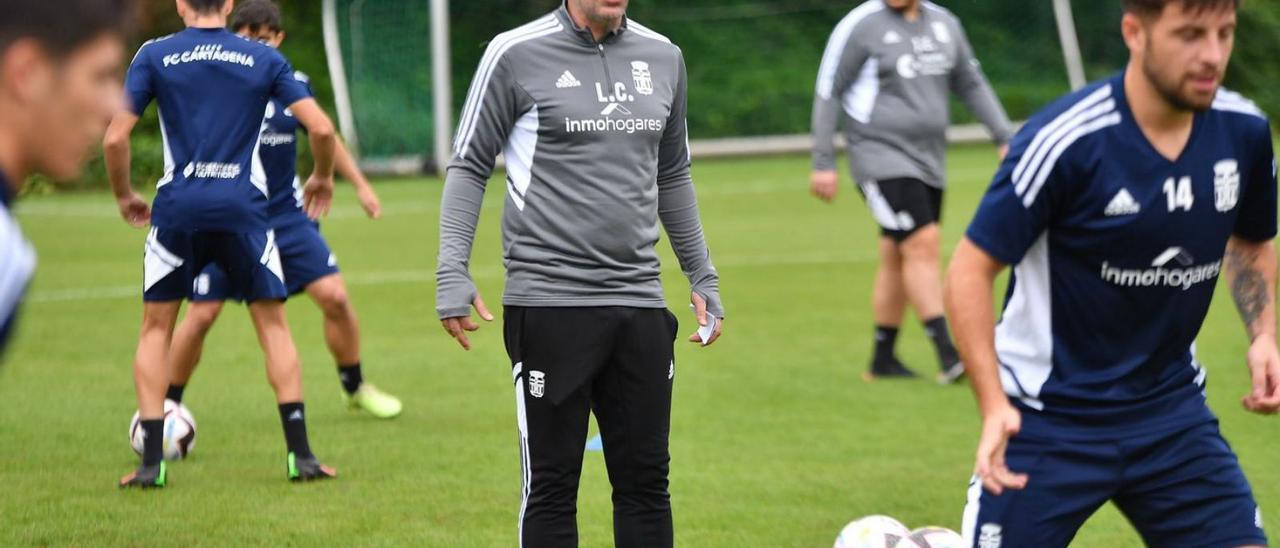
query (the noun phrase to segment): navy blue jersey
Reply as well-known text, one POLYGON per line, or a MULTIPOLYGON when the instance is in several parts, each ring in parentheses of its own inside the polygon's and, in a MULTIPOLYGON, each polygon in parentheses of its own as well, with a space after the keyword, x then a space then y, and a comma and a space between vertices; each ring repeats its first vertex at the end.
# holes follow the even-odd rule
POLYGON ((0 354, 2 354, 16 319, 17 312, 35 266, 35 255, 29 243, 25 240, 15 219, 11 216, 8 208, 11 200, 11 190, 10 185, 4 174, 0 171, 0 354))
POLYGON ((1251 101, 1222 89, 1209 110, 1195 114, 1191 135, 1181 156, 1172 162, 1158 153, 1137 126, 1124 96, 1123 73, 1062 98, 1030 119, 1014 140, 967 232, 968 238, 998 260, 1015 266, 995 339, 1005 391, 1024 409, 1024 421, 1056 428, 1066 436, 1124 436, 1160 428, 1178 428, 1214 418, 1203 401, 1204 374, 1194 356, 1194 342, 1208 309, 1230 235, 1266 241, 1276 236, 1276 181, 1269 123, 1251 101))
POLYGON ((134 114, 141 115, 153 98, 157 103, 164 144, 165 175, 158 181, 151 224, 166 229, 254 232, 268 229, 268 180, 257 155, 266 106, 272 98, 288 106, 309 96, 306 86, 296 80, 288 63, 274 48, 242 38, 223 29, 189 28, 170 36, 145 43, 136 56, 127 74, 126 87, 134 114))
MULTIPOLYGON (((265 121, 263 126, 259 156, 266 173, 270 195, 269 211, 270 223, 274 229, 310 220, 302 209, 301 183, 297 174, 297 134, 300 129, 304 129, 284 103, 274 99, 267 105, 265 121)), ((294 78, 310 93, 309 79, 302 72, 294 72, 294 78)))

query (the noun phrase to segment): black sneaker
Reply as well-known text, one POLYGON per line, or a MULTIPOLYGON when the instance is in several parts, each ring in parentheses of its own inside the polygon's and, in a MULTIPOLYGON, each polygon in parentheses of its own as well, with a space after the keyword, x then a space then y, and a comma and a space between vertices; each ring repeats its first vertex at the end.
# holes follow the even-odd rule
POLYGON ((158 464, 149 466, 145 465, 140 466, 136 471, 125 477, 119 483, 119 488, 131 488, 136 487, 145 489, 150 488, 162 488, 166 485, 167 479, 167 466, 166 462, 162 461, 158 464))
POLYGON ((917 374, 910 370, 900 361, 895 358, 891 360, 879 361, 873 361, 869 370, 864 375, 864 380, 870 381, 878 379, 905 379, 916 378, 917 374))
POLYGON ((938 374, 936 378, 938 384, 947 385, 954 384, 965 376, 966 372, 963 364, 958 357, 953 357, 943 363, 942 369, 938 374))
POLYGON ((338 473, 333 469, 320 463, 316 457, 298 457, 292 451, 288 455, 287 467, 288 479, 294 482, 318 480, 336 478, 338 473))

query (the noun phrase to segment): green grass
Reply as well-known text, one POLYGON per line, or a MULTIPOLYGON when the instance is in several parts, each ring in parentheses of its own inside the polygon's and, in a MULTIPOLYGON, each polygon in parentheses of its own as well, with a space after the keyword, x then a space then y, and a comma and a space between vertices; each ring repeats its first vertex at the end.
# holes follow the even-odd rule
MULTIPOLYGON (((432 179, 380 183, 387 216, 376 223, 365 220, 346 189, 324 231, 341 259, 363 324, 365 376, 405 400, 405 415, 389 423, 345 412, 315 307, 301 299, 288 307, 304 365, 313 446, 343 477, 326 484, 292 485, 284 481, 284 446, 274 405, 247 316, 233 306, 213 333, 187 400, 199 422, 199 442, 190 459, 170 468, 170 487, 160 492, 118 492, 113 482, 136 464, 126 440, 126 424, 135 407, 130 367, 141 310, 137 293, 144 233, 124 226, 106 194, 75 194, 32 199, 21 204, 21 219, 42 260, 18 336, 0 380, 0 545, 343 545, 510 546, 514 541, 520 474, 510 375, 497 323, 475 335, 476 349, 466 354, 444 335, 435 318, 432 287, 440 184, 432 179)), ((846 184, 836 205, 824 206, 807 195, 807 159, 769 158, 698 163, 695 170, 705 225, 722 278, 729 319, 723 340, 709 350, 680 345, 672 441, 672 484, 678 543, 686 547, 829 546, 843 523, 872 512, 892 515, 909 524, 958 527, 979 424, 969 389, 918 382, 866 384, 858 379, 870 351, 869 291, 874 268, 876 230, 855 191, 846 184)), ((1246 392, 1245 337, 1224 293, 1214 305, 1198 346, 1210 372, 1209 397, 1245 467, 1269 522, 1280 523, 1280 469, 1275 468, 1280 421, 1247 415, 1238 400, 1246 392)), ((991 148, 957 148, 952 155, 944 241, 948 251, 959 238, 995 165, 991 148)), ((582 479, 579 523, 583 546, 611 545, 609 490, 601 453, 589 453, 582 479)), ((502 186, 490 190, 473 263, 475 278, 492 305, 500 301, 502 278, 498 229, 502 186)), ((1119 514, 1108 507, 1086 525, 1076 541, 1079 546, 1122 546, 1139 542, 1119 514)), ((899 345, 902 357, 920 372, 933 372, 932 351, 915 320, 909 320, 899 345)), ((664 275, 670 301, 690 333, 686 285, 663 241, 664 275)))

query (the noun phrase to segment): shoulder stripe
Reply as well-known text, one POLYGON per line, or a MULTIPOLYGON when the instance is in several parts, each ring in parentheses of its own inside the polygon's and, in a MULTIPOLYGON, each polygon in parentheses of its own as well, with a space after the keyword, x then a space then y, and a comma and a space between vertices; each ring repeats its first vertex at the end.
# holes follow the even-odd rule
POLYGON ((527 33, 552 27, 551 17, 548 16, 496 36, 490 43, 478 66, 464 106, 463 114, 454 141, 456 147, 464 135, 465 123, 470 117, 472 110, 478 107, 475 100, 480 91, 481 83, 487 83, 487 74, 491 73, 493 64, 495 64, 498 51, 508 40, 521 36, 527 33))
POLYGON ((627 19, 628 29, 633 31, 638 35, 661 42, 672 44, 671 40, 665 36, 633 20, 627 19))
POLYGON ((1015 181, 1021 180, 1026 170, 1030 165, 1033 156, 1039 154, 1041 149, 1047 145, 1046 141, 1056 134, 1062 126, 1078 121, 1077 116, 1083 112, 1107 100, 1113 94, 1111 85, 1107 84, 1078 102, 1070 108, 1056 117, 1048 124, 1039 129, 1016 166, 1012 176, 1015 181))
POLYGON ((1213 110, 1241 113, 1254 116, 1263 119, 1267 119, 1267 115, 1256 106, 1215 102, 1212 106, 1213 110))
MULTIPOLYGON (((1016 190, 1021 195, 1032 183, 1033 179, 1038 177, 1040 171, 1046 171, 1046 158, 1054 147, 1076 129, 1116 110, 1115 100, 1109 98, 1101 103, 1097 104, 1074 117, 1053 132, 1044 140, 1043 144, 1034 154, 1029 152, 1024 153, 1022 160, 1028 160, 1027 169, 1021 175, 1013 178, 1017 185, 1016 190)), ((1051 170, 1054 165, 1050 162, 1047 169, 1051 170)))
POLYGON ((1226 111, 1246 114, 1266 119, 1266 114, 1252 101, 1236 92, 1223 88, 1218 91, 1212 104, 1211 108, 1215 110, 1226 111))
POLYGON ((562 27, 552 14, 535 22, 498 36, 491 43, 477 71, 465 105, 461 123, 455 138, 455 154, 465 158, 465 153, 475 130, 475 123, 479 116, 492 73, 503 55, 514 45, 560 31, 562 27))
POLYGON ((1077 141, 1085 136, 1108 127, 1118 125, 1122 120, 1122 115, 1118 112, 1113 111, 1108 114, 1093 119, 1087 123, 1078 126, 1060 140, 1053 148, 1044 164, 1040 169, 1030 187, 1023 196, 1023 203, 1025 207, 1031 207, 1056 163, 1064 152, 1077 141))
POLYGON ((824 100, 831 99, 836 75, 846 46, 857 24, 870 15, 885 9, 882 0, 869 0, 853 10, 837 24, 828 41, 819 68, 817 86, 817 93, 824 100))
POLYGON ((148 46, 155 43, 166 40, 174 36, 174 34, 167 35, 151 39, 146 41, 140 46, 132 60, 130 64, 133 64, 141 54, 144 49, 148 46))
POLYGON ((15 220, 11 218, 8 211, 0 205, 0 326, 8 322, 19 303, 34 270, 36 261, 34 251, 23 237, 15 220))

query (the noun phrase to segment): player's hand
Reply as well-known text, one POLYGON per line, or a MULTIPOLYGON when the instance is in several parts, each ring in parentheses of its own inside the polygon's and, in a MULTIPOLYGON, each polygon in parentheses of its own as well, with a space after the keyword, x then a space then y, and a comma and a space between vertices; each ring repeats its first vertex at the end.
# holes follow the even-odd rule
MULTIPOLYGON (((471 344, 466 333, 478 331, 481 326, 475 322, 470 315, 465 316, 446 318, 441 321, 443 327, 450 336, 457 340, 464 350, 471 350, 471 344)), ((478 292, 472 304, 481 318, 487 322, 493 321, 494 317, 487 308, 478 292)))
POLYGON ((837 195, 839 188, 837 171, 832 170, 826 171, 820 170, 816 170, 811 173, 810 181, 811 187, 811 193, 823 201, 829 203, 833 202, 837 195))
POLYGON ((1280 353, 1277 349, 1275 337, 1269 335, 1261 335, 1254 340, 1247 353, 1247 362, 1251 374, 1252 392, 1243 398, 1243 405, 1249 411, 1260 414, 1275 414, 1280 411, 1280 353))
POLYGON ((370 219, 379 219, 381 215, 381 206, 379 198, 374 190, 368 186, 363 186, 357 190, 357 196, 362 208, 370 219))
POLYGON ((303 198, 304 209, 308 217, 313 220, 317 220, 329 213, 333 198, 334 188, 334 177, 321 177, 313 173, 304 187, 303 198))
POLYGON ((998 160, 1003 161, 1007 156, 1010 148, 1008 143, 1004 143, 998 147, 998 160))
POLYGON ((122 197, 117 197, 117 202, 120 213, 125 222, 136 228, 142 228, 148 225, 151 219, 151 213, 149 204, 140 195, 135 192, 131 192, 127 195, 122 197))
POLYGON ((983 418, 983 428, 977 451, 975 474, 982 482, 985 489, 994 495, 999 495, 1006 489, 1021 489, 1025 487, 1028 479, 1026 474, 1017 473, 1008 469, 1005 460, 1005 455, 1009 440, 1020 431, 1021 417, 1019 411, 1011 405, 1006 405, 988 414, 983 418))
MULTIPOLYGON (((696 292, 692 292, 691 298, 691 302, 694 308, 697 321, 700 327, 706 327, 710 319, 707 312, 707 304, 706 299, 696 292)), ((716 342, 721 335, 724 322, 723 318, 718 318, 714 329, 709 340, 702 346, 708 346, 716 342)), ((697 331, 688 338, 688 342, 701 344, 703 341, 697 331)))

